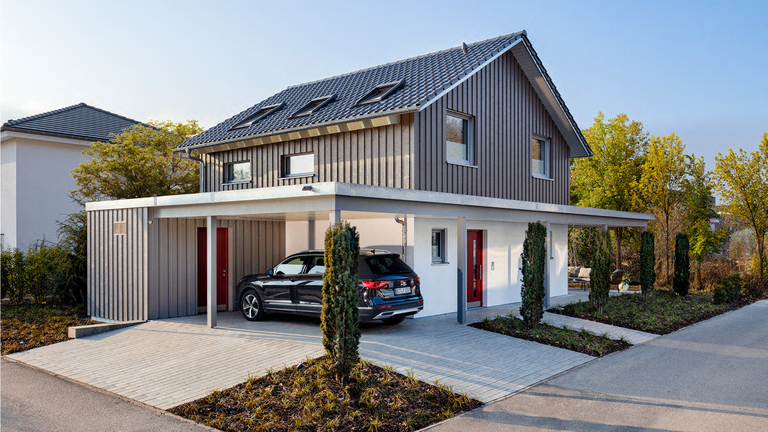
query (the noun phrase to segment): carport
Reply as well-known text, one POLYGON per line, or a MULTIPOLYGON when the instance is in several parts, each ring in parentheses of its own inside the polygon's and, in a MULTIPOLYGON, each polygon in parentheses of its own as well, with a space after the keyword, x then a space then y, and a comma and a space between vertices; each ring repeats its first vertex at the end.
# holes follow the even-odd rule
POLYGON ((423 289, 425 300, 441 306, 432 308, 428 315, 455 312, 460 323, 466 320, 467 300, 467 270, 499 281, 494 291, 485 293, 483 306, 515 302, 514 289, 519 294, 517 271, 525 224, 532 221, 544 221, 549 231, 546 286, 548 299, 567 292, 567 227, 572 226, 602 226, 645 227, 651 215, 550 204, 333 182, 88 203, 88 313, 96 319, 119 320, 170 318, 197 314, 204 303, 208 326, 216 327, 218 309, 233 310, 235 284, 244 275, 265 271, 289 253, 302 249, 322 247, 322 228, 342 218, 362 227, 361 236, 376 234, 386 239, 393 252, 400 252, 431 287, 423 289), (445 235, 445 261, 438 263, 430 259, 430 234, 440 227, 445 235), (481 258, 468 257, 468 227, 484 231, 481 258), (223 255, 228 263, 222 272, 219 263, 223 255), (216 291, 224 283, 224 297, 216 291))

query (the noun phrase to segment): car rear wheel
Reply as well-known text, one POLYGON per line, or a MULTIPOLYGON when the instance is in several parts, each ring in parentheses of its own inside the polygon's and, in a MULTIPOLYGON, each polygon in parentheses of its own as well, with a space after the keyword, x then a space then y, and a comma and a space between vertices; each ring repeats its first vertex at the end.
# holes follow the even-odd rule
POLYGON ((382 320, 383 323, 387 325, 396 325, 401 323, 405 320, 406 316, 404 315, 396 315, 396 316, 382 320))
POLYGON ((250 290, 245 292, 242 296, 240 304, 242 313, 245 319, 251 321, 259 321, 264 319, 265 315, 261 299, 257 292, 253 290, 250 290))

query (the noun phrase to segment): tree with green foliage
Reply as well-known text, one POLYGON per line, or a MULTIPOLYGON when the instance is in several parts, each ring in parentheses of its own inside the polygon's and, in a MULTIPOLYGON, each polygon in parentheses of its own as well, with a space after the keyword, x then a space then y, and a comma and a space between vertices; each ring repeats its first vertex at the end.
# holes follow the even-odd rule
POLYGON ((725 155, 719 153, 715 158, 715 168, 712 173, 716 188, 723 200, 725 209, 729 218, 750 228, 755 233, 758 267, 756 272, 761 280, 765 279, 766 256, 765 251, 768 232, 768 133, 764 133, 758 151, 748 153, 741 149, 736 154, 732 149, 725 155))
POLYGON ((184 157, 179 153, 173 153, 174 147, 204 130, 195 121, 191 120, 186 123, 160 122, 150 122, 149 125, 139 124, 127 129, 108 142, 95 142, 82 153, 94 158, 80 164, 72 173, 78 187, 76 192, 86 200, 121 199, 192 193, 198 192, 199 184, 199 175, 196 162, 184 157))
POLYGON ((595 245, 590 276, 590 288, 589 299, 598 312, 602 313, 603 309, 609 298, 610 286, 610 250, 608 232, 600 232, 595 238, 595 245))
POLYGON ((655 244, 654 233, 645 230, 641 235, 640 264, 640 281, 643 297, 646 301, 650 294, 654 290, 656 281, 655 264, 656 260, 655 255, 655 244))
MULTIPOLYGON (((644 157, 648 143, 648 133, 644 131, 642 123, 630 120, 626 114, 618 114, 615 118, 606 120, 602 112, 599 112, 592 126, 582 132, 594 155, 588 158, 580 158, 572 161, 571 172, 572 205, 621 211, 636 211, 639 202, 638 191, 635 185, 641 178, 644 157)), ((616 267, 622 269, 622 243, 625 233, 623 227, 615 227, 614 231, 617 247, 616 267)))
POLYGON ((664 244, 664 263, 665 275, 663 280, 666 285, 670 282, 671 247, 674 235, 685 228, 685 219, 675 215, 682 213, 683 197, 682 191, 687 171, 686 157, 684 154, 685 146, 680 139, 674 133, 668 136, 655 136, 651 138, 645 162, 642 167, 642 174, 639 182, 635 184, 640 193, 640 198, 645 204, 648 210, 656 216, 654 220, 649 223, 649 228, 658 234, 664 244))
POLYGON ((723 228, 711 230, 710 219, 716 219, 720 217, 714 208, 713 189, 713 184, 709 174, 706 170, 704 158, 698 158, 690 155, 688 162, 688 174, 683 182, 686 217, 688 226, 687 231, 690 247, 690 256, 696 261, 696 279, 698 288, 701 289, 701 268, 704 260, 722 251, 723 244, 728 232, 723 228))
POLYGON ((525 323, 529 327, 538 326, 543 316, 543 303, 546 293, 544 284, 546 255, 545 247, 547 234, 547 228, 539 221, 528 224, 526 235, 523 245, 521 275, 522 273, 522 286, 521 291, 522 303, 520 307, 520 313, 525 323))
POLYGON ((680 233, 676 235, 675 244, 675 260, 674 271, 673 288, 676 293, 681 296, 686 296, 688 293, 690 285, 690 272, 689 245, 688 236, 684 233, 680 233))
MULTIPOLYGON (((87 212, 83 209, 78 212, 68 214, 62 221, 57 221, 59 240, 58 247, 60 251, 57 257, 56 267, 58 271, 57 285, 55 292, 60 301, 73 305, 85 304, 87 297, 87 212)), ((82 206, 85 205, 80 198, 72 196, 73 200, 82 206)))
POLYGON ((340 221, 331 225, 325 233, 325 247, 324 256, 325 270, 323 277, 321 323, 323 345, 330 357, 338 379, 345 380, 359 359, 358 350, 360 335, 358 302, 359 304, 358 283, 359 256, 360 250, 358 232, 346 221, 340 221))

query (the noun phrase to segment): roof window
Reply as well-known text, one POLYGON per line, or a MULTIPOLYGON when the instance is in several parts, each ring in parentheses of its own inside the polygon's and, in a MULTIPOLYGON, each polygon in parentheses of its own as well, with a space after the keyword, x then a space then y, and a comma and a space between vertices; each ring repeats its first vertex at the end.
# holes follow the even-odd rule
POLYGON ((252 125, 276 111, 280 109, 285 105, 283 103, 262 107, 253 114, 247 117, 243 120, 238 123, 234 126, 229 129, 231 130, 251 127, 252 125))
POLYGON ((358 101, 356 105, 361 105, 374 103, 379 102, 383 100, 390 95, 398 90, 403 84, 404 80, 400 80, 379 85, 369 92, 363 98, 358 101))
POLYGON ((306 104, 301 108, 290 116, 293 118, 310 115, 334 99, 335 95, 330 95, 317 98, 312 100, 306 104))

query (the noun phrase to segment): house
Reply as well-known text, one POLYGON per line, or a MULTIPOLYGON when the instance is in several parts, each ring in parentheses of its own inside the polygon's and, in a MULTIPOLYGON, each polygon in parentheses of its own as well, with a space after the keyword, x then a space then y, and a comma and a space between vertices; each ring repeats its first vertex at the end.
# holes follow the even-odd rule
POLYGON ((25 249, 34 241, 43 239, 55 242, 58 238, 56 221, 63 219, 64 215, 78 211, 82 208, 70 199, 68 191, 77 187, 70 172, 82 162, 90 158, 81 153, 94 141, 108 141, 114 135, 139 122, 81 103, 76 105, 15 120, 9 120, 0 127, 1 146, 0 155, 1 168, 0 179, 0 227, 2 248, 16 248, 25 249))
POLYGON ((233 310, 236 282, 244 275, 268 270, 289 253, 321 247, 325 229, 334 221, 345 218, 359 229, 362 247, 380 248, 402 253, 420 276, 425 309, 415 317, 452 313, 463 323, 466 309, 520 302, 520 257, 528 221, 542 221, 548 226, 547 299, 567 294, 567 230, 569 226, 620 226, 645 227, 652 215, 569 206, 569 159, 592 155, 589 147, 524 31, 287 88, 179 145, 176 151, 200 156, 201 194, 89 203, 89 314, 106 319, 151 319, 207 313, 209 326, 215 326, 217 310, 233 310))

